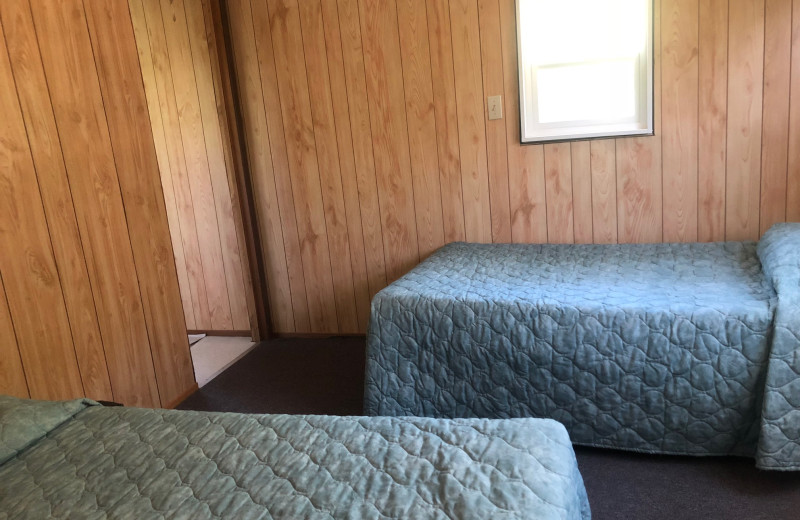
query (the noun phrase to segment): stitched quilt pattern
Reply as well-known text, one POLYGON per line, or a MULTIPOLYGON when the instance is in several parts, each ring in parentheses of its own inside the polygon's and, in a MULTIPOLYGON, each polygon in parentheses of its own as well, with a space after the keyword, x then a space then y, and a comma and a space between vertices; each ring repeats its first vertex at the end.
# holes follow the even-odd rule
POLYGON ((211 518, 261 519, 272 518, 503 518, 588 519, 590 515, 585 490, 566 431, 557 422, 529 419, 502 421, 478 420, 447 421, 423 418, 375 418, 233 414, 90 407, 0 466, 0 518, 211 518))
POLYGON ((701 244, 571 245, 448 244, 374 297, 367 341, 365 412, 370 415, 450 417, 547 417, 563 422, 576 444, 660 453, 704 455, 727 454, 757 456, 757 466, 770 469, 800 469, 800 346, 800 259, 800 225, 783 225, 767 233, 760 246, 752 242, 701 244), (768 250, 776 260, 760 262, 768 250))

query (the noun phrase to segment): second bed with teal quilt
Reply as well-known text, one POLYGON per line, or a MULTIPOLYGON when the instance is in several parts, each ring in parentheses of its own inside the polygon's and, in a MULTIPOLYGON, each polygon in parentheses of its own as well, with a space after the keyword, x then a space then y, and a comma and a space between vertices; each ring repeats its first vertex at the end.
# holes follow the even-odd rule
POLYGON ((455 243, 446 246, 374 297, 368 334, 365 407, 369 415, 452 417, 547 417, 563 422, 576 444, 670 454, 753 456, 761 469, 800 470, 800 223, 775 226, 758 242, 628 245, 494 245, 455 243))

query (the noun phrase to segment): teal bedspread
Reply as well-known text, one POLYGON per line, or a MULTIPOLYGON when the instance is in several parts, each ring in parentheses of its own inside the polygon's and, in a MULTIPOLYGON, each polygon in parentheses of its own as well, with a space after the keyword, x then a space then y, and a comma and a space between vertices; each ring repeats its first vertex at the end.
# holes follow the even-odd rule
POLYGON ((0 518, 225 518, 249 519, 274 518, 476 518, 588 519, 590 515, 585 490, 566 431, 559 423, 547 420, 444 420, 421 418, 377 418, 235 414, 97 407, 90 400, 61 403, 26 401, 0 396, 0 483, 0 518))
POLYGON ((495 245, 456 243, 446 246, 374 297, 367 341, 365 410, 368 415, 449 417, 548 417, 563 423, 576 444, 669 454, 712 455, 734 454, 755 457, 759 468, 800 471, 800 224, 780 224, 768 231, 759 243, 591 245, 495 245))

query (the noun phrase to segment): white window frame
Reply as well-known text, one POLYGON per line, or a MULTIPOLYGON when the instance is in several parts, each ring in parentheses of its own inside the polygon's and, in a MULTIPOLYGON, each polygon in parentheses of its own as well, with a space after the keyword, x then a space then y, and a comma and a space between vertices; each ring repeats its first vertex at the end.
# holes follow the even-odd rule
MULTIPOLYGON (((646 31, 646 47, 636 58, 638 71, 636 89, 639 95, 636 105, 636 115, 630 118, 613 121, 601 120, 588 120, 548 123, 538 123, 538 96, 535 79, 538 69, 534 66, 526 66, 521 34, 523 30, 520 13, 520 4, 527 0, 516 0, 517 40, 520 104, 520 128, 521 143, 529 144, 598 138, 654 135, 653 118, 653 0, 647 1, 647 17, 649 25, 646 31), (639 87, 643 84, 647 85, 644 91, 639 87), (646 116, 646 124, 640 123, 646 116), (642 67, 641 60, 647 61, 642 67)), ((607 60, 584 61, 585 64, 598 63, 607 63, 607 60)), ((549 64, 546 68, 576 64, 549 64)))

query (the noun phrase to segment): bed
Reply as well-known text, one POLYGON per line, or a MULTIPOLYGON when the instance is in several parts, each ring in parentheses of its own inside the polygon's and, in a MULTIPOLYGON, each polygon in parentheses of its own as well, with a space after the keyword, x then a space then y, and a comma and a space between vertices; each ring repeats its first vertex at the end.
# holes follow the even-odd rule
POLYGON ((451 417, 549 417, 564 424, 575 444, 657 453, 693 455, 738 455, 755 457, 758 468, 800 471, 800 224, 780 224, 769 230, 759 242, 622 245, 491 245, 458 243, 448 244, 373 298, 367 342, 365 409, 367 415, 451 417))
POLYGON ((0 518, 231 518, 497 518, 588 519, 590 515, 586 494, 567 433, 558 422, 546 420, 446 420, 423 418, 381 418, 236 414, 106 407, 87 400, 60 402, 32 401, 0 396, 0 518))

